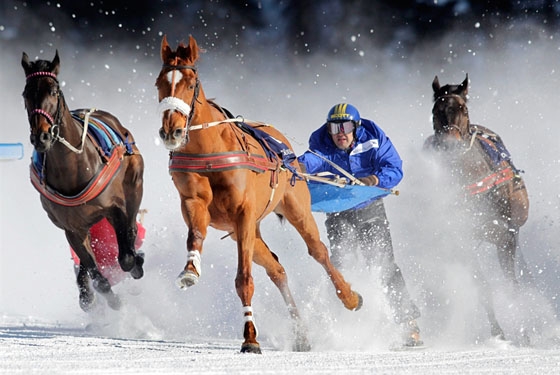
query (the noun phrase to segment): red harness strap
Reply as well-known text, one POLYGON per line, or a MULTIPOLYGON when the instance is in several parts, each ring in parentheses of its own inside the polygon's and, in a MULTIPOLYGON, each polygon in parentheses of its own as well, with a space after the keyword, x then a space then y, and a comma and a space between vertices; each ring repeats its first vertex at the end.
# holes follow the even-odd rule
POLYGON ((41 180, 36 169, 31 164, 30 171, 31 181, 34 187, 46 198, 55 203, 63 206, 72 207, 84 204, 94 199, 103 192, 116 173, 120 168, 125 150, 124 145, 117 145, 114 149, 112 154, 108 161, 92 180, 88 184, 84 190, 75 196, 66 196, 59 193, 50 188, 44 183, 41 180))
POLYGON ((265 156, 250 154, 240 151, 227 152, 214 154, 186 154, 173 152, 170 154, 169 167, 169 172, 213 172, 224 171, 243 168, 252 170, 258 173, 262 173, 268 170, 274 170, 278 169, 278 163, 269 161, 265 156))
POLYGON ((506 182, 514 178, 515 174, 511 166, 510 166, 494 173, 477 182, 470 185, 466 186, 467 191, 472 195, 480 194, 489 190, 494 187, 506 182))

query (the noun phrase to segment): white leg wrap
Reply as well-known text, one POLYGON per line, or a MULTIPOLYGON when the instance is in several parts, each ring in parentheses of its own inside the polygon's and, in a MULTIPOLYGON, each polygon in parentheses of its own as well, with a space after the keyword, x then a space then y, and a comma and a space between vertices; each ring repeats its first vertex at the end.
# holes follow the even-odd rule
POLYGON ((255 328, 256 336, 258 336, 258 330, 254 319, 252 306, 243 306, 242 311, 243 309, 244 322, 252 322, 255 328), (249 314, 250 312, 250 316, 249 314))
POLYGON ((199 251, 197 250, 193 250, 195 251, 189 251, 187 261, 192 261, 194 267, 198 274, 198 276, 201 276, 201 256, 199 251))

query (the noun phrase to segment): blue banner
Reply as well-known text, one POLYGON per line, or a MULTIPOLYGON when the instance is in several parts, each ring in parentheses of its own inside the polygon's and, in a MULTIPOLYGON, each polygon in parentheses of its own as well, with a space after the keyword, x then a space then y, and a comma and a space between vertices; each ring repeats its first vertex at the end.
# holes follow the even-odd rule
POLYGON ((311 182, 307 184, 311 194, 312 212, 323 212, 328 213, 339 212, 354 208, 364 203, 389 195, 392 191, 373 186, 347 185, 341 187, 323 183, 317 183, 311 182))
POLYGON ((22 143, 0 143, 0 160, 11 160, 22 159, 24 155, 24 149, 22 143))

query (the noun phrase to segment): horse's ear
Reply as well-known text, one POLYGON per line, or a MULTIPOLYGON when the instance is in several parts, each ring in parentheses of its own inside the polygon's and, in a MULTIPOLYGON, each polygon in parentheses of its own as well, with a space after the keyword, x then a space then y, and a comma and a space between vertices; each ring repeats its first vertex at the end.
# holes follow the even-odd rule
POLYGON ((52 74, 53 72, 56 76, 57 75, 59 74, 60 66, 60 60, 58 52, 58 50, 56 50, 55 55, 51 63, 53 68, 52 69, 52 74))
POLYGON ((465 97, 468 95, 468 85, 469 81, 468 77, 468 73, 467 72, 465 80, 460 84, 460 87, 461 95, 465 97))
POLYGON ((24 52, 23 51, 21 63, 26 75, 28 74, 28 71, 31 67, 31 63, 29 62, 29 58, 27 54, 24 52))
POLYGON ((439 91, 440 87, 441 88, 437 75, 436 75, 432 83, 432 86, 434 93, 439 91))
POLYGON ((173 52, 167 41, 166 35, 164 35, 162 39, 161 46, 161 58, 164 63, 170 58, 173 52))
POLYGON ((189 35, 189 47, 188 45, 190 59, 192 64, 193 64, 198 60, 199 54, 199 48, 197 43, 195 39, 192 35, 189 35))

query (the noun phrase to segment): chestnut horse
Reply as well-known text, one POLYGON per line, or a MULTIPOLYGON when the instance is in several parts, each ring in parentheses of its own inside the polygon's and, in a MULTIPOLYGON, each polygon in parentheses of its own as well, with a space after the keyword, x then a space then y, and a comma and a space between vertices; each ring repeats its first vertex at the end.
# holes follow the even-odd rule
POLYGON ((95 301, 95 294, 90 285, 105 298, 112 309, 120 308, 120 298, 112 291, 110 283, 100 272, 90 243, 89 228, 105 217, 115 230, 119 247, 118 261, 122 269, 136 279, 143 276, 143 257, 137 254, 134 246, 137 233, 136 219, 143 193, 143 159, 136 146, 132 135, 111 113, 95 110, 84 110, 70 111, 62 93, 58 79, 60 60, 57 50, 53 61, 41 60, 31 62, 25 52, 21 61, 26 77, 26 83, 23 96, 30 126, 30 140, 35 149, 31 169, 31 182, 40 193, 41 203, 49 218, 56 226, 64 230, 68 242, 79 258, 80 264, 77 273, 77 282, 79 290, 79 304, 84 311, 90 311, 95 301))
POLYGON ((293 165, 283 164, 280 157, 267 157, 267 151, 258 139, 249 134, 257 130, 273 137, 268 142, 282 143, 288 147, 284 152, 293 154, 286 138, 272 126, 231 118, 228 112, 206 97, 200 82, 196 66, 200 51, 195 39, 190 35, 188 45, 180 43, 175 51, 171 49, 164 35, 161 46, 162 69, 156 81, 162 116, 162 125, 159 134, 170 153, 170 174, 180 197, 182 214, 188 229, 187 246, 188 254, 187 263, 177 280, 177 285, 183 289, 195 284, 201 275, 201 256, 208 226, 225 231, 237 242, 238 262, 235 286, 243 308, 244 328, 244 339, 241 352, 261 353, 252 308, 253 287, 252 262, 264 267, 268 276, 278 288, 295 323, 296 339, 294 350, 309 350, 309 346, 301 325, 298 310, 289 288, 286 273, 278 258, 268 247, 261 237, 260 221, 271 212, 287 219, 297 230, 307 245, 309 254, 323 266, 334 285, 337 295, 347 309, 356 310, 361 307, 362 297, 354 291, 330 261, 327 248, 321 241, 319 230, 311 212, 310 195, 305 181, 296 179, 290 168, 296 173, 300 170, 294 155, 293 165))
MULTIPOLYGON (((487 128, 470 123, 467 105, 468 83, 468 76, 461 84, 440 86, 437 75, 432 84, 434 95, 434 104, 432 112, 434 134, 426 139, 424 147, 440 153, 445 166, 464 193, 466 207, 471 214, 470 221, 470 228, 478 239, 494 244, 497 248, 498 260, 506 279, 517 285, 518 281, 515 268, 519 229, 528 219, 529 202, 526 187, 518 169, 514 165, 508 152, 499 136, 487 128)), ((491 332, 493 336, 504 339, 504 333, 495 316, 490 292, 484 285, 481 272, 477 269, 477 278, 480 282, 482 298, 491 326, 491 332)))

